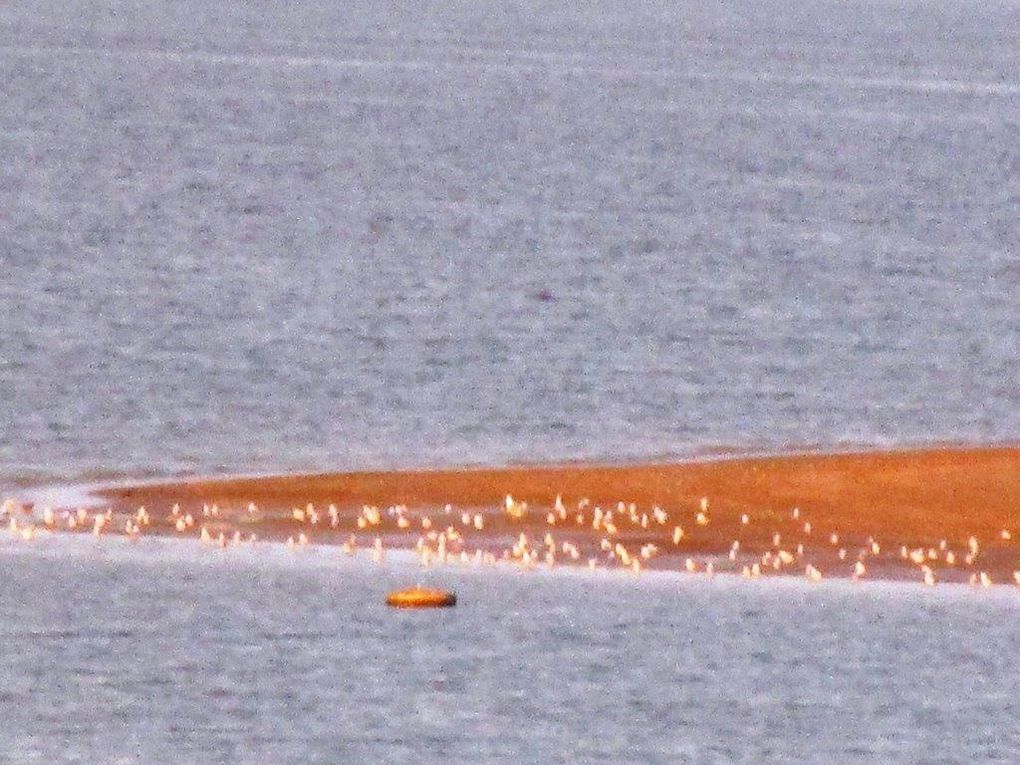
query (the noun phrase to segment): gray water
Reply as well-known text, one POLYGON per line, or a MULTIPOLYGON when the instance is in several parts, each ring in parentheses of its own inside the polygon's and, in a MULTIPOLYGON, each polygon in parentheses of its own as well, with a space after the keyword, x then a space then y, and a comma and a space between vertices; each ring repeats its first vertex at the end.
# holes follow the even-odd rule
POLYGON ((402 762, 439 763, 1014 763, 1020 756, 1020 685, 1014 663, 1020 644, 1020 594, 1005 587, 982 591, 951 585, 928 590, 912 585, 713 580, 679 574, 517 573, 472 569, 423 572, 412 563, 393 560, 381 567, 342 555, 336 548, 293 552, 267 545, 221 552, 178 540, 145 539, 135 548, 122 539, 40 539, 28 546, 5 537, 0 544, 0 634, 4 647, 0 670, 0 759, 5 763, 273 763, 402 762), (459 606, 443 612, 393 612, 381 603, 388 589, 419 578, 457 591, 459 606))
POLYGON ((109 2, 17 0, 0 4, 0 476, 8 484, 100 476, 339 468, 573 458, 629 459, 714 450, 1016 439, 1020 432, 1017 367, 1020 326, 1020 5, 994 2, 549 2, 109 2))

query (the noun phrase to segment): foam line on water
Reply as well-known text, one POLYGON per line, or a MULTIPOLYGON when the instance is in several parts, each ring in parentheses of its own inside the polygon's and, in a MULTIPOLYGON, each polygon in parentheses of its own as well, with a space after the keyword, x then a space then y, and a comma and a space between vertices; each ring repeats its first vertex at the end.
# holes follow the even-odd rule
POLYGON ((1020 94, 1020 83, 1008 81, 993 82, 935 78, 869 77, 783 74, 758 71, 739 72, 702 70, 696 71, 668 67, 656 68, 640 68, 601 66, 596 64, 558 66, 551 62, 538 63, 476 60, 409 59, 395 60, 377 58, 259 52, 255 53, 222 53, 213 51, 146 48, 122 49, 80 46, 37 46, 7 45, 0 48, 12 54, 35 57, 60 55, 122 59, 160 60, 175 63, 198 63, 229 66, 352 69, 382 69, 434 71, 438 69, 482 69, 503 72, 555 72, 581 77, 635 78, 673 80, 696 82, 727 82, 759 85, 763 83, 795 87, 820 86, 847 89, 906 91, 930 94, 1008 96, 1020 94))

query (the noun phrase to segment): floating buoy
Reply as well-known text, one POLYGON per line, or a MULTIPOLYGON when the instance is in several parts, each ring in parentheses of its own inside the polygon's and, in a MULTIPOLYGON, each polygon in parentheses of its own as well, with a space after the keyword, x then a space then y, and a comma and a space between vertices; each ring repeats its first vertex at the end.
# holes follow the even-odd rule
POLYGON ((436 608, 451 607, 456 605, 456 596, 452 592, 415 586, 411 588, 391 592, 386 599, 386 604, 392 607, 401 608, 436 608))

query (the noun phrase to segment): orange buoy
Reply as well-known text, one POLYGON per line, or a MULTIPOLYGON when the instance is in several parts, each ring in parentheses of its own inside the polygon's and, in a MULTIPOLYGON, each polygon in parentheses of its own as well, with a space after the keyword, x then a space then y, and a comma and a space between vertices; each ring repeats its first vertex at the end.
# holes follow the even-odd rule
POLYGON ((451 607, 456 605, 456 596, 452 592, 415 586, 411 588, 391 592, 386 599, 386 604, 392 607, 401 608, 436 608, 451 607))

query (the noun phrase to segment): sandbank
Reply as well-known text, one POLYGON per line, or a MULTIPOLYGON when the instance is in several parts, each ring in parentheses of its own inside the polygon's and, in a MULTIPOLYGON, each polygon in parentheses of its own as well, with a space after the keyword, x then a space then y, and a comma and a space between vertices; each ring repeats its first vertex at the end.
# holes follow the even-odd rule
POLYGON ((460 536, 450 550, 506 556, 523 532, 544 566, 549 549, 546 534, 553 535, 556 564, 620 566, 618 554, 607 554, 603 540, 622 545, 635 560, 646 544, 658 548, 639 564, 651 568, 686 568, 740 571, 757 563, 763 575, 804 573, 808 564, 825 576, 850 577, 860 560, 867 576, 921 581, 925 565, 938 581, 965 581, 983 571, 991 581, 1012 583, 1020 564, 1020 446, 992 446, 730 457, 659 464, 621 465, 574 464, 213 478, 91 487, 90 494, 123 519, 145 505, 151 517, 151 532, 174 534, 173 505, 194 517, 193 536, 203 524, 213 536, 257 533, 260 538, 287 539, 302 533, 316 543, 344 543, 354 535, 357 545, 370 546, 377 537, 386 548, 412 548, 450 526, 460 536), (594 507, 613 512, 613 533, 592 526, 594 507), (366 505, 383 509, 379 523, 360 529, 358 519, 366 505), (529 508, 520 518, 512 518, 504 509, 507 494, 529 508), (296 520, 293 509, 315 508, 320 521, 296 520), (387 509, 396 505, 408 521, 401 529, 387 509), (483 530, 463 522, 463 514, 483 516, 483 530), (560 496, 567 518, 548 516, 560 496), (794 563, 772 565, 781 550, 794 556, 794 563), (578 550, 576 560, 562 551, 564 541, 578 550), (667 515, 662 523, 652 515, 655 507, 667 515), (325 512, 329 504, 337 508, 331 523, 325 512), (679 544, 673 543, 677 525, 684 530, 679 544), (696 519, 704 501, 708 506, 701 523, 696 519), (215 517, 201 510, 216 505, 215 517), (967 563, 976 541, 978 553, 967 563))

